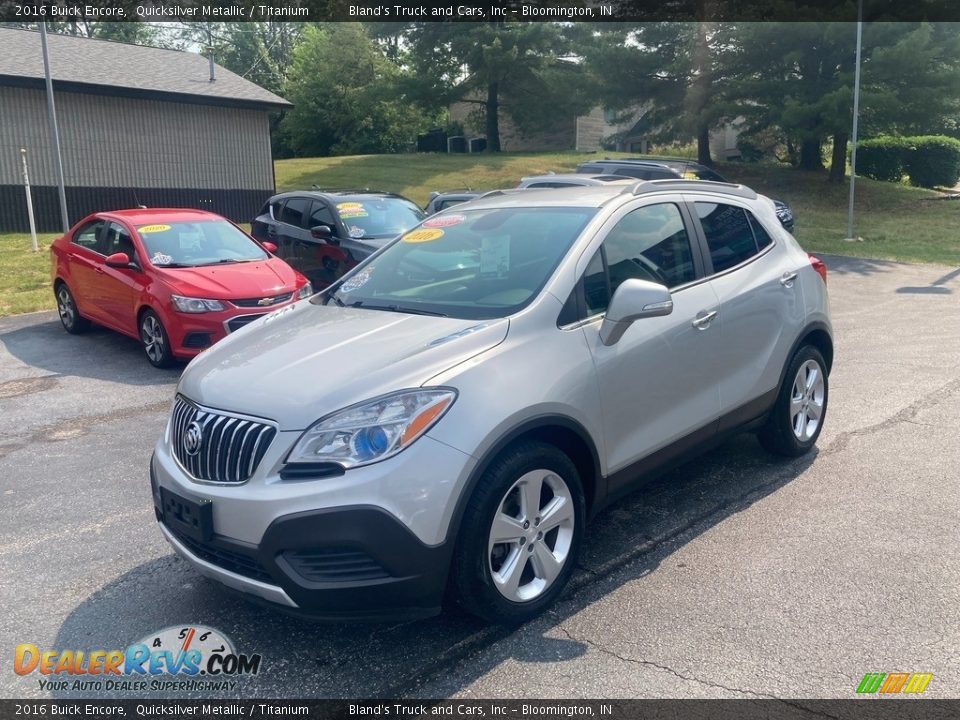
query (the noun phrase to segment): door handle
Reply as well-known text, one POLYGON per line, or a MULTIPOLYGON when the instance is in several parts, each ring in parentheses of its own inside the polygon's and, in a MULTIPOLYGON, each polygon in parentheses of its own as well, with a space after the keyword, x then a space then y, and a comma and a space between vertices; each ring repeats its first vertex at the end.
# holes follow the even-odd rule
POLYGON ((779 282, 786 288, 791 288, 794 282, 798 275, 797 272, 785 272, 780 278, 779 282))
POLYGON ((95 266, 96 273, 103 274, 104 272, 104 270, 102 266, 100 265, 95 266))
POLYGON ((691 322, 692 326, 700 330, 708 329, 713 319, 718 315, 718 311, 711 311, 701 314, 691 322))

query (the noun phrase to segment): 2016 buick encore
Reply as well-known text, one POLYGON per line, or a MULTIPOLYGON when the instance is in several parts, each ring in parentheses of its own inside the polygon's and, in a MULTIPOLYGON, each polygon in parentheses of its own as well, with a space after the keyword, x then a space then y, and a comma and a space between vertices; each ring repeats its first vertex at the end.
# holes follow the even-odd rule
POLYGON ((200 572, 236 589, 300 612, 330 618, 422 617, 438 612, 448 588, 467 609, 493 622, 520 622, 541 612, 559 596, 572 572, 588 517, 647 476, 736 430, 756 431, 767 450, 786 456, 799 456, 815 445, 825 417, 833 349, 824 264, 804 252, 778 221, 772 201, 742 186, 697 181, 663 180, 616 186, 493 193, 434 216, 376 253, 325 291, 255 321, 195 359, 182 376, 169 422, 150 465, 156 515, 167 541, 200 572))

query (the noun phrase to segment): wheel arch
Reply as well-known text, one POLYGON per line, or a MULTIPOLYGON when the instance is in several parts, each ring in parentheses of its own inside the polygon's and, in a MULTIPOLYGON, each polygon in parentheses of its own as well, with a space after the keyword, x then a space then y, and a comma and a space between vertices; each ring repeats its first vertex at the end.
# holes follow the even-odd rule
POLYGON ((564 415, 545 415, 529 419, 503 433, 490 447, 471 472, 463 491, 457 501, 447 532, 446 542, 455 543, 467 504, 482 477, 495 459, 510 447, 525 441, 535 440, 552 445, 569 457, 577 469, 583 486, 586 503, 586 514, 588 518, 599 504, 605 492, 598 449, 589 433, 578 421, 564 415))

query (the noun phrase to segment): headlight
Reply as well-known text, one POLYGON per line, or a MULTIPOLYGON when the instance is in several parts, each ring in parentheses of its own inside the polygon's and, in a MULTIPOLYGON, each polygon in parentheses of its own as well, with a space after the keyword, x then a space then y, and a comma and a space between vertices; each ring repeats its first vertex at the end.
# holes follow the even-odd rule
POLYGON ((308 281, 297 293, 296 299, 300 300, 310 296, 313 294, 312 284, 308 281))
POLYGON ((202 313, 210 311, 219 311, 224 309, 223 305, 220 301, 216 300, 186 297, 172 294, 171 298, 176 309, 181 312, 190 313, 202 313))
POLYGON ((356 467, 380 461, 397 454, 414 442, 439 420, 456 399, 456 391, 449 389, 422 389, 401 391, 347 408, 320 420, 305 431, 287 458, 287 463, 308 462, 312 463, 325 462, 337 463, 346 468, 356 467))

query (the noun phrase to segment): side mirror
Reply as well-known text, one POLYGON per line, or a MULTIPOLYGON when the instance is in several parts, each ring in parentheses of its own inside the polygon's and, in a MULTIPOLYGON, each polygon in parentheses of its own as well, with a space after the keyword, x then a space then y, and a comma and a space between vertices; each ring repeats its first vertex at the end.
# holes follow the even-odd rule
POLYGON ((277 245, 271 242, 265 241, 261 243, 262 248, 271 254, 276 254, 278 250, 277 245))
POLYGON ((321 240, 329 240, 332 236, 332 231, 330 227, 326 225, 319 225, 311 228, 311 236, 316 239, 321 240))
POLYGON ((117 268, 127 268, 138 269, 138 266, 130 260, 129 256, 124 252, 118 252, 108 256, 105 260, 105 264, 110 267, 117 268))
POLYGON ((600 338, 604 345, 610 346, 618 342, 629 327, 634 321, 644 318, 669 315, 673 309, 673 303, 669 290, 663 285, 639 279, 628 279, 621 284, 613 294, 600 329, 600 338))

